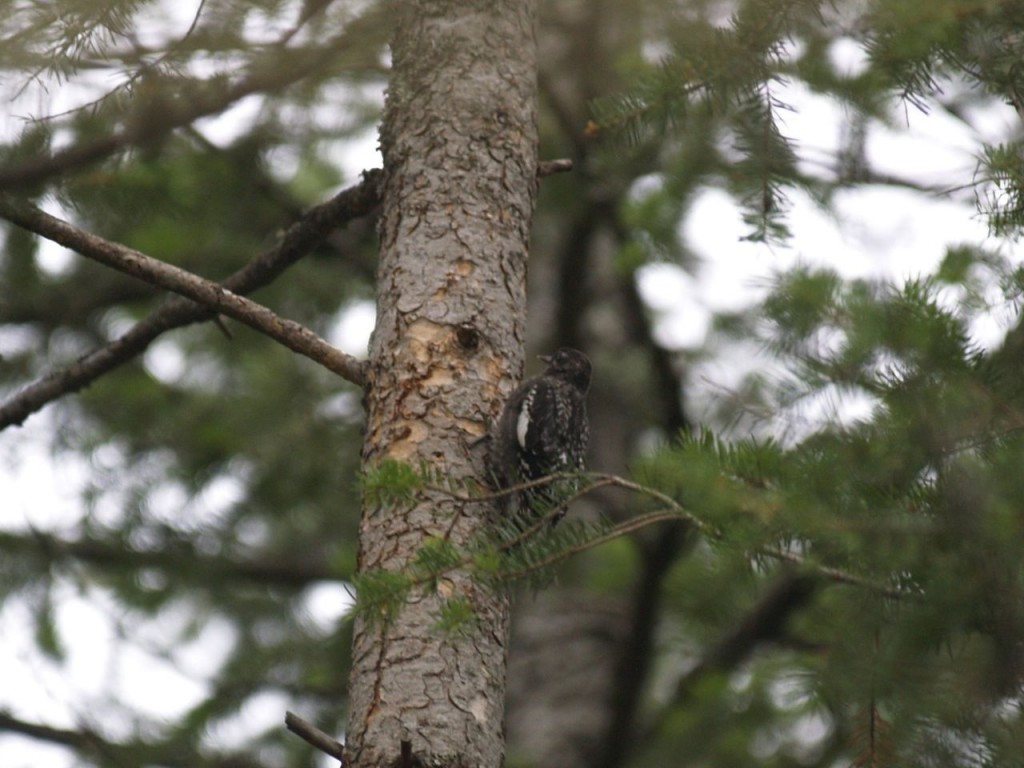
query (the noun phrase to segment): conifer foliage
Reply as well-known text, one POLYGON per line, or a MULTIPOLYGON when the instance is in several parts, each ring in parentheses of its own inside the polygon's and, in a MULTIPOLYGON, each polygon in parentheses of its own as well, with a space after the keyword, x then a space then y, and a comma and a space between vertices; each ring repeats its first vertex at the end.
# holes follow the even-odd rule
POLYGON ((1018 0, 644 0, 553 0, 524 2, 240 2, 14 0, 0 31, 0 89, 11 106, 0 139, 0 624, 4 685, 0 685, 0 764, 308 766, 315 747, 285 731, 283 719, 330 755, 377 765, 642 766, 1006 766, 1024 754, 1024 334, 1019 239, 1024 220, 1024 4, 1018 0), (988 244, 949 242, 944 256, 894 280, 828 263, 817 242, 794 242, 794 210, 810 201, 842 222, 848 199, 887 191, 903 201, 972 205, 992 236, 988 244), (744 238, 765 258, 792 246, 807 259, 774 275, 753 305, 718 314, 702 347, 680 349, 641 290, 652 268, 698 274, 693 218, 707 194, 731 200, 744 238), (487 435, 539 351, 582 349, 595 368, 587 399, 589 436, 556 471, 491 481, 487 435), (961 172, 880 165, 872 142, 933 121, 960 126, 973 143, 961 172), (554 488, 563 522, 509 520, 493 513, 518 495, 546 497, 554 488), (41 451, 60 468, 11 508, 4 482, 41 451), (336 348, 375 305, 378 320, 370 361, 336 348), (707 388, 704 364, 741 358, 756 368, 732 388, 707 388), (845 116, 831 141, 809 141, 800 118, 823 104, 845 116), (352 168, 351 152, 383 125, 386 168, 352 168), (47 492, 73 480, 74 499, 47 492), (459 750, 483 743, 478 761, 459 750))

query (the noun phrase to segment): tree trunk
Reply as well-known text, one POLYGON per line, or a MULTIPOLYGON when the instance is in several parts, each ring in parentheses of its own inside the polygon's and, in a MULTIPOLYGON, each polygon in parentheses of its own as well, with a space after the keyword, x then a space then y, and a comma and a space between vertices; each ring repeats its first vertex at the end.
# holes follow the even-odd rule
MULTIPOLYGON (((425 467, 454 480, 483 476, 485 448, 480 441, 522 372, 527 245, 536 189, 535 57, 533 0, 425 0, 394 3, 393 69, 381 132, 384 172, 378 275, 378 315, 370 351, 364 469, 390 459, 425 467)), ((355 766, 386 766, 398 760, 403 740, 426 765, 498 767, 503 760, 503 715, 509 618, 507 599, 455 572, 435 587, 415 592, 387 628, 356 622, 346 750, 355 766), (444 598, 468 599, 479 620, 469 631, 446 635, 434 627, 444 598)), ((359 571, 403 569, 429 538, 447 536, 456 545, 467 543, 485 524, 489 511, 483 504, 458 507, 440 493, 426 502, 362 508, 359 571)))

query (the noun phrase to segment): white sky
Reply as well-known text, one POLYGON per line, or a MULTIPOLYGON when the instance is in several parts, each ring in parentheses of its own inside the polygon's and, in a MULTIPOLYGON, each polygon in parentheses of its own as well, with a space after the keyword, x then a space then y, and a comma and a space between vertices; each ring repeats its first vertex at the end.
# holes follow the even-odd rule
MULTIPOLYGON (((994 245, 969 200, 930 199, 905 191, 876 187, 840 193, 835 219, 798 193, 791 193, 791 244, 772 248, 738 240, 745 228, 733 203, 722 191, 706 190, 682 226, 687 242, 704 260, 694 276, 667 264, 647 266, 640 277, 642 294, 660 318, 659 341, 672 348, 696 348, 704 341, 713 311, 742 309, 762 297, 771 275, 796 263, 828 265, 851 277, 880 276, 900 280, 932 271, 949 245, 964 242, 994 245)), ((83 593, 66 585, 58 588, 55 603, 61 639, 68 651, 68 662, 59 664, 37 653, 27 606, 15 599, 0 608, 0 707, 28 720, 71 728, 91 724, 90 705, 112 691, 130 708, 147 715, 170 717, 206 694, 205 681, 230 650, 233 641, 229 625, 212 620, 196 640, 165 658, 159 652, 161 631, 186 619, 171 611, 155 624, 130 628, 139 644, 121 653, 111 653, 119 622, 126 621, 115 602, 97 586, 85 584, 83 593)), ((47 411, 30 418, 27 426, 0 434, 0 528, 55 530, 72 524, 82 513, 79 493, 89 480, 89 469, 74 459, 51 457, 48 444, 55 425, 47 411)), ((975 116, 975 130, 938 111, 925 115, 912 109, 907 112, 908 132, 874 126, 868 150, 876 172, 910 175, 920 182, 938 185, 971 181, 979 139, 1007 136, 1018 121, 1012 110, 997 108, 975 116)), ((800 143, 802 157, 819 158, 837 146, 844 114, 833 104, 794 87, 785 97, 797 109, 786 117, 785 132, 800 143)), ((0 763, 4 768, 72 766, 68 753, 29 739, 0 735, 0 763)), ((248 731, 280 722, 288 701, 268 694, 214 734, 220 743, 239 743, 248 731)), ((362 304, 340 319, 331 339, 349 352, 362 353, 374 318, 372 306, 362 304)), ((344 607, 348 598, 340 588, 324 586, 308 590, 307 608, 311 615, 329 623, 344 607)), ((362 169, 381 165, 372 135, 348 147, 339 158, 350 180, 362 169)), ((203 129, 214 141, 226 141, 254 107, 249 102, 218 118, 204 121, 203 129)), ((707 390, 732 387, 744 371, 739 360, 724 358, 725 362, 706 366, 707 390)), ((198 514, 214 514, 232 498, 231 487, 213 491, 198 514)), ((180 367, 169 344, 167 353, 147 360, 157 371, 172 376, 180 367)), ((979 339, 991 344, 1005 328, 1005 318, 996 317, 978 328, 979 339)), ((51 249, 46 257, 56 269, 67 256, 51 249)), ((855 51, 842 54, 856 67, 855 51)))

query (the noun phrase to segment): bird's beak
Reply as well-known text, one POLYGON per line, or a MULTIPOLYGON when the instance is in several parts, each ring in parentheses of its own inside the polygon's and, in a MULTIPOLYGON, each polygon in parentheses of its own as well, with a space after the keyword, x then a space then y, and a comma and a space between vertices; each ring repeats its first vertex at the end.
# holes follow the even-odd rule
POLYGON ((549 355, 539 355, 538 358, 540 361, 546 364, 550 362, 553 356, 549 355))

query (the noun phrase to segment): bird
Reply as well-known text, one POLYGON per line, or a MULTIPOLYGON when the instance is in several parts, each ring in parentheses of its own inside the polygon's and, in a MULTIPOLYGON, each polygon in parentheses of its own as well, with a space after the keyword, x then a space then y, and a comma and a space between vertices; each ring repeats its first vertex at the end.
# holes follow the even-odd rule
MULTIPOLYGON (((540 357, 546 367, 541 374, 522 383, 505 402, 491 441, 491 469, 495 484, 501 490, 556 474, 584 471, 589 434, 586 399, 591 379, 592 363, 582 351, 562 347, 552 355, 540 357)), ((519 528, 549 514, 576 489, 576 485, 557 481, 503 496, 498 509, 519 528)), ((566 512, 563 508, 552 516, 552 525, 556 524, 566 512)))

